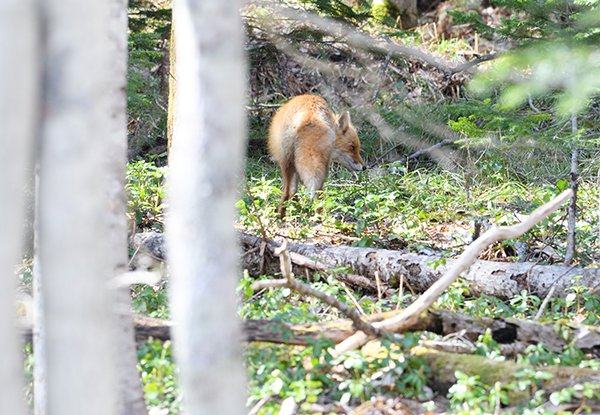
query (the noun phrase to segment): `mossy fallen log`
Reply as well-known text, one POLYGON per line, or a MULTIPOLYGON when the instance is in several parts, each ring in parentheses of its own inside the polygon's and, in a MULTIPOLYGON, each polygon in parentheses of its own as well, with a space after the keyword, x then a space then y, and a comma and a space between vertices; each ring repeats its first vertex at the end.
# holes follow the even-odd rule
MULTIPOLYGON (((583 383, 600 383, 600 371, 594 369, 569 366, 531 366, 517 363, 511 360, 492 360, 483 356, 443 352, 431 349, 417 347, 412 349, 413 353, 426 361, 431 369, 427 376, 429 385, 435 390, 442 393, 446 391, 457 382, 455 374, 459 371, 470 376, 477 376, 480 382, 491 387, 497 383, 505 385, 519 379, 518 374, 527 370, 548 374, 552 376, 537 377, 540 384, 538 388, 548 392, 583 383)), ((511 403, 529 399, 532 392, 531 387, 521 390, 516 388, 508 390, 511 403)))

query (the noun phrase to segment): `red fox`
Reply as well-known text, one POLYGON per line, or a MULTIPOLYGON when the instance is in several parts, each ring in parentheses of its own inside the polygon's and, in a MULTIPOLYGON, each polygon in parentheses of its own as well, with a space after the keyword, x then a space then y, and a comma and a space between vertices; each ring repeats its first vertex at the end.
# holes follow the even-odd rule
POLYGON ((278 212, 282 219, 285 215, 284 202, 294 195, 297 189, 298 177, 309 190, 311 199, 315 197, 317 191, 322 189, 331 161, 335 160, 350 170, 359 171, 366 168, 360 153, 360 141, 347 111, 337 117, 322 97, 314 95, 301 95, 293 98, 277 110, 272 119, 269 130, 268 146, 270 152, 279 165, 283 179, 283 192, 278 212))

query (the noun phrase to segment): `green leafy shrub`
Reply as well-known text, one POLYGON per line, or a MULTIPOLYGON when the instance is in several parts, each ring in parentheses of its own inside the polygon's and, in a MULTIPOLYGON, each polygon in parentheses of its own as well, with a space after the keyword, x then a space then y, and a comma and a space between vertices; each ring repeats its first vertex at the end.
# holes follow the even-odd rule
POLYGON ((164 210, 165 188, 164 183, 167 169, 164 167, 158 167, 154 163, 142 160, 139 160, 128 163, 127 170, 126 190, 128 194, 128 209, 130 214, 133 217, 138 228, 145 229, 162 230, 164 221, 164 210))
POLYGON ((138 350, 138 368, 141 374, 142 384, 147 405, 151 407, 168 410, 168 413, 181 413, 181 396, 178 390, 177 383, 177 370, 172 358, 172 346, 170 341, 162 343, 158 340, 149 339, 138 350))

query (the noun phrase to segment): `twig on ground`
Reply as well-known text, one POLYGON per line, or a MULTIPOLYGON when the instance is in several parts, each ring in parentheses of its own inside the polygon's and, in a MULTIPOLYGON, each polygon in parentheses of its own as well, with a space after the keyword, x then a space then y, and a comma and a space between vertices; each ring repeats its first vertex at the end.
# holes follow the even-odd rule
POLYGON ((262 274, 264 273, 265 263, 265 252, 267 245, 267 244, 264 240, 260 245, 260 250, 259 254, 260 256, 259 273, 262 274))
POLYGON ((274 280, 264 280, 256 282, 252 286, 253 290, 257 291, 265 288, 286 287, 294 290, 300 293, 314 297, 331 306, 337 309, 349 318, 357 329, 374 336, 379 336, 383 333, 372 325, 362 320, 361 316, 358 311, 344 303, 295 279, 291 270, 291 261, 289 253, 287 249, 287 241, 284 241, 280 247, 275 250, 275 254, 279 256, 281 269, 284 279, 274 280))
POLYGON ((536 113, 540 113, 541 112, 533 103, 533 101, 530 94, 528 97, 528 103, 530 108, 536 113))
POLYGON ((543 314, 543 313, 555 291, 556 287, 557 286, 553 285, 544 299, 537 312, 533 320, 536 321, 540 319, 543 314))
POLYGON ((402 142, 401 144, 396 144, 392 147, 381 154, 376 160, 371 163, 369 163, 368 168, 372 168, 380 165, 383 160, 391 153, 396 150, 403 146, 402 142))
POLYGON ((378 300, 380 301, 382 297, 381 283, 380 278, 379 271, 375 271, 375 276, 377 288, 378 300))
MULTIPOLYGON (((241 254, 241 258, 244 258, 246 256, 256 252, 260 251, 261 247, 256 247, 249 249, 245 252, 241 254)), ((138 248, 139 250, 139 247, 138 248)))
POLYGON ((260 103, 256 103, 252 105, 247 105, 246 108, 247 111, 254 111, 266 108, 270 109, 273 108, 278 108, 282 106, 282 104, 270 104, 260 103))
POLYGON ((295 415, 297 411, 298 407, 298 405, 293 397, 290 396, 283 401, 281 405, 280 410, 277 415, 295 415))
POLYGON ((396 310, 399 310, 402 302, 402 300, 404 293, 404 274, 401 273, 400 275, 399 292, 398 298, 398 302, 396 306, 396 310))
POLYGON ((251 409, 248 413, 247 415, 257 415, 260 410, 272 397, 272 395, 268 395, 259 400, 251 409))
MULTIPOLYGON (((331 267, 326 264, 316 260, 311 259, 301 254, 293 252, 288 252, 293 263, 297 265, 309 268, 314 270, 326 272, 331 272, 331 267)), ((363 288, 373 291, 377 288, 374 283, 364 276, 350 273, 346 274, 335 273, 334 275, 336 279, 363 288)))
MULTIPOLYGON (((556 288, 556 284, 573 269, 576 267, 572 267, 567 271, 555 278, 549 291, 541 304, 539 309, 534 318, 534 321, 538 320, 542 315, 548 303, 554 294, 556 288)), ((592 288, 591 292, 595 292, 595 288, 592 288)), ((529 270, 530 272, 533 268, 533 265, 529 270)))
POLYGON ((366 314, 358 302, 353 294, 347 286, 346 284, 342 283, 341 283, 346 293, 356 308, 359 313, 364 316, 366 314))

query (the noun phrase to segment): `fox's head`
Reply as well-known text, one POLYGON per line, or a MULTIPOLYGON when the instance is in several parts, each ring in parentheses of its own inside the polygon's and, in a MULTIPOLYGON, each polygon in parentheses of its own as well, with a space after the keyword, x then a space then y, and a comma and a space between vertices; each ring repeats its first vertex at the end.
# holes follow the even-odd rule
POLYGON ((346 111, 337 118, 336 125, 336 140, 333 155, 333 159, 341 164, 350 170, 358 171, 367 169, 360 154, 360 142, 356 130, 352 124, 351 121, 349 112, 346 111))

